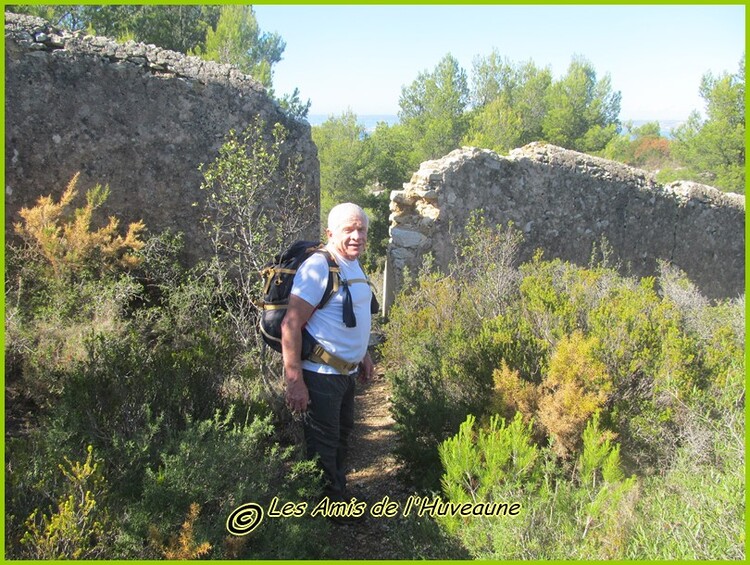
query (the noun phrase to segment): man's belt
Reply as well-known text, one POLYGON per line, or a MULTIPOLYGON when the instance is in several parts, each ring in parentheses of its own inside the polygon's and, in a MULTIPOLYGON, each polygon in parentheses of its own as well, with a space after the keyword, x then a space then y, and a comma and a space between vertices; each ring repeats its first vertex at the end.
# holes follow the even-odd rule
POLYGON ((307 360, 317 363, 327 364, 337 370, 341 375, 347 375, 354 371, 358 367, 359 363, 349 363, 327 352, 318 344, 316 344, 313 349, 307 360))

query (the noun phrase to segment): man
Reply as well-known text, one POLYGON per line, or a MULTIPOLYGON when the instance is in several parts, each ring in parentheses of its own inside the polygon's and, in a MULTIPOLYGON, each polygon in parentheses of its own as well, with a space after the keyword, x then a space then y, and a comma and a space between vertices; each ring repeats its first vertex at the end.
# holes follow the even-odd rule
POLYGON ((354 421, 354 392, 357 373, 363 383, 372 376, 373 364, 367 351, 371 326, 371 290, 358 259, 363 252, 367 241, 368 217, 358 205, 347 203, 333 207, 328 218, 326 250, 331 253, 340 270, 341 286, 322 309, 315 309, 325 292, 329 275, 329 262, 323 253, 316 253, 303 263, 296 273, 282 327, 282 347, 286 384, 286 402, 292 412, 304 414, 304 429, 308 458, 318 456, 326 481, 326 495, 333 501, 346 501, 345 458, 354 421), (324 351, 323 355, 301 360, 303 327, 312 335, 324 351), (354 318, 344 323, 344 313, 353 309, 354 318), (338 362, 330 361, 325 354, 330 354, 338 362), (351 295, 351 308, 346 302, 351 295))

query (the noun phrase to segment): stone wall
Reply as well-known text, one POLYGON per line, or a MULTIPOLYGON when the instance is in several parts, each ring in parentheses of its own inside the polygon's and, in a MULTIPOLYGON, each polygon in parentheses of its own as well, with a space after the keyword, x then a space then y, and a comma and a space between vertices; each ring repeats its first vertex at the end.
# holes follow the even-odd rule
MULTIPOLYGON (((203 178, 198 166, 214 161, 229 129, 241 130, 259 115, 265 124, 282 123, 291 134, 284 155, 300 155, 306 188, 314 203, 319 201, 319 164, 309 124, 288 118, 252 78, 227 65, 222 65, 132 41, 122 44, 106 38, 63 32, 36 18, 6 13, 5 202, 6 234, 12 234, 11 225, 21 207, 33 205, 40 195, 52 194, 58 198, 76 171, 82 172, 78 185, 81 194, 96 184, 109 185, 111 192, 103 213, 118 215, 123 223, 143 219, 151 233, 168 229, 184 232, 189 263, 205 255, 210 249, 200 224, 205 196, 199 188, 203 178)), ((317 226, 313 233, 304 235, 318 236, 317 226)))
POLYGON ((432 252, 437 266, 445 268, 454 256, 449 229, 454 232, 464 227, 472 210, 483 209, 488 221, 502 225, 512 222, 525 236, 519 260, 528 260, 540 247, 548 259, 559 258, 581 265, 589 265, 594 245, 600 246, 604 237, 613 251, 612 262, 620 262, 629 275, 643 276, 656 274, 659 260, 666 260, 683 270, 705 295, 712 298, 731 297, 744 293, 744 196, 724 193, 710 187, 686 181, 661 186, 646 172, 613 162, 545 144, 533 143, 502 157, 491 151, 471 148, 459 149, 439 160, 424 162, 403 190, 391 193, 391 225, 385 303, 390 304, 406 266, 413 273, 420 267, 424 253, 432 252))

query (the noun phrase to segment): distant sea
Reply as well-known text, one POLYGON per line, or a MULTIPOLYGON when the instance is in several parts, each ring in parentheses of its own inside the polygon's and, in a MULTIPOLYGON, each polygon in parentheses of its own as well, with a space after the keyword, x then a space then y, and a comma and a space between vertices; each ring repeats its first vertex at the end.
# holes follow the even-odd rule
MULTIPOLYGON (((374 131, 378 123, 385 122, 389 125, 393 125, 399 122, 398 115, 384 115, 378 114, 376 115, 357 115, 357 121, 364 126, 368 133, 374 131)), ((322 114, 312 114, 308 116, 307 121, 313 126, 319 125, 326 121, 331 117, 337 118, 341 118, 341 113, 337 114, 330 114, 326 115, 322 114)))
MULTIPOLYGON (((357 121, 364 126, 367 132, 370 133, 374 131, 378 123, 384 122, 391 126, 399 122, 398 115, 376 114, 378 115, 357 115, 357 121)), ((632 121, 634 127, 638 127, 650 122, 658 121, 660 126, 661 135, 667 138, 671 137, 671 131, 678 126, 682 124, 686 120, 630 120, 622 119, 621 122, 632 121)), ((307 119, 311 126, 315 126, 320 125, 332 117, 338 118, 342 114, 310 114, 307 119)))

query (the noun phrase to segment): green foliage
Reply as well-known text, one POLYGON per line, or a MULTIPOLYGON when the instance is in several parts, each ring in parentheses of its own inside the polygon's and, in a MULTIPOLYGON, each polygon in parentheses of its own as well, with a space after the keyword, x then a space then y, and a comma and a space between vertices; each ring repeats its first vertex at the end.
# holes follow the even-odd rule
POLYGON ((104 228, 94 228, 95 212, 107 198, 107 189, 98 186, 88 192, 86 206, 71 210, 76 194, 77 174, 71 181, 58 202, 49 197, 40 198, 36 206, 20 210, 22 221, 15 224, 16 231, 22 238, 21 245, 11 244, 7 250, 6 309, 6 373, 24 395, 43 407, 52 401, 61 391, 63 375, 86 356, 85 342, 92 331, 110 335, 120 335, 125 327, 122 316, 141 289, 129 274, 142 263, 139 253, 146 245, 140 234, 145 228, 141 222, 132 224, 124 237, 118 234, 118 220, 112 216, 104 228))
MULTIPOLYGON (((265 528, 260 546, 225 537, 226 508, 259 497, 265 502, 275 495, 294 501, 316 496, 318 484, 314 466, 296 463, 297 452, 279 445, 292 434, 272 414, 263 380, 270 377, 242 344, 225 306, 234 299, 225 295, 215 272, 200 265, 190 272, 179 266, 180 237, 163 234, 148 238, 136 253, 137 267, 126 271, 104 268, 93 260, 83 275, 56 277, 47 257, 24 246, 10 248, 6 284, 8 394, 13 400, 7 421, 6 548, 11 558, 88 557, 151 559, 167 556, 198 557, 211 549, 211 556, 295 557, 324 555, 304 542, 321 534, 322 522, 285 521, 265 528), (101 461, 66 467, 66 477, 54 472, 59 461, 72 459, 85 445, 92 445, 101 461), (92 484, 79 496, 67 486, 70 478, 92 484), (176 491, 194 495, 183 504, 176 491), (93 466, 102 481, 93 483, 93 466), (194 479, 198 468, 202 482, 194 479)), ((271 251, 259 247, 256 252, 267 256, 271 251)))
POLYGON ((537 560, 560 559, 602 559, 621 558, 625 553, 625 540, 632 521, 632 511, 638 492, 635 478, 625 478, 619 460, 619 446, 613 445, 606 434, 600 431, 597 416, 592 419, 584 431, 583 450, 575 471, 570 476, 555 466, 549 450, 536 447, 530 428, 518 413, 509 425, 496 416, 491 418, 488 427, 474 431, 475 419, 469 415, 456 436, 447 440, 440 446, 441 460, 445 469, 442 481, 445 498, 455 503, 486 504, 490 503, 519 504, 518 514, 484 517, 446 516, 438 519, 441 525, 460 539, 475 559, 530 559, 537 560))
POLYGON ((545 101, 545 94, 552 81, 551 73, 548 68, 539 69, 530 61, 524 64, 515 64, 501 57, 497 51, 493 51, 489 56, 474 60, 474 72, 472 76, 472 97, 474 109, 471 115, 471 126, 463 143, 470 145, 489 148, 501 153, 543 138, 542 129, 542 120, 546 114, 545 101))
POLYGON ((371 184, 386 190, 401 190, 404 182, 408 181, 411 175, 419 167, 419 161, 413 158, 411 154, 411 140, 407 128, 401 124, 388 125, 384 122, 379 122, 372 133, 365 138, 365 143, 368 147, 366 153, 369 157, 368 168, 371 184))
POLYGON ((306 192, 304 179, 299 167, 299 155, 285 155, 283 149, 288 133, 280 123, 268 125, 257 115, 242 132, 238 133, 233 130, 228 133, 216 159, 210 164, 200 166, 204 177, 201 189, 206 192, 207 211, 204 226, 214 248, 212 276, 218 281, 218 296, 224 301, 225 311, 230 318, 244 347, 259 346, 260 341, 257 329, 257 303, 261 293, 261 279, 258 274, 268 259, 305 234, 309 234, 317 224, 317 218, 297 212, 309 208, 310 198, 306 192))
POLYGON ((481 330, 483 317, 500 306, 497 300, 504 300, 514 276, 512 265, 518 240, 514 231, 488 227, 477 216, 469 225, 469 234, 461 246, 466 257, 472 254, 467 241, 485 241, 488 254, 483 259, 486 270, 479 268, 470 270, 457 264, 454 277, 423 271, 414 288, 404 293, 390 312, 383 349, 383 361, 393 385, 392 408, 399 436, 397 454, 405 464, 408 472, 425 488, 436 488, 439 480, 436 446, 456 430, 468 412, 481 413, 488 401, 492 383, 493 359, 481 330), (474 291, 472 285, 493 289, 486 295, 474 291))
POLYGON ((24 548, 24 558, 44 560, 77 559, 95 559, 107 556, 107 513, 101 502, 101 497, 107 489, 99 468, 99 463, 94 461, 92 447, 89 446, 86 461, 82 463, 72 463, 66 457, 65 464, 58 467, 65 479, 63 491, 57 501, 57 509, 49 514, 41 514, 37 508, 26 521, 26 532, 20 541, 24 548))
POLYGON ((514 293, 518 278, 518 271, 515 264, 519 248, 523 238, 520 232, 510 223, 506 226, 493 227, 486 222, 483 210, 473 210, 463 230, 455 238, 457 258, 452 267, 452 275, 454 279, 471 281, 475 297, 471 304, 475 310, 475 314, 481 319, 490 319, 502 313, 510 297, 514 293))
POLYGON ((744 372, 737 374, 733 382, 716 390, 696 404, 681 404, 680 409, 684 441, 660 475, 647 478, 644 482, 640 499, 636 508, 639 518, 628 541, 626 557, 638 559, 721 560, 741 560, 745 558, 745 522, 746 514, 744 494, 746 488, 744 452, 744 408, 738 400, 737 394, 744 394, 744 372))
POLYGON ((471 298, 463 294, 451 279, 437 275, 421 277, 419 288, 410 295, 409 307, 396 306, 391 310, 383 351, 383 362, 394 370, 388 373, 393 386, 392 409, 398 434, 396 454, 405 463, 407 472, 424 488, 436 487, 440 478, 436 446, 456 430, 467 412, 480 410, 485 391, 490 387, 491 375, 481 361, 480 352, 470 337, 470 327, 475 317, 469 306, 471 298))
MULTIPOLYGON (((300 91, 296 86, 292 93, 283 94, 280 98, 277 98, 279 105, 286 114, 292 118, 299 121, 306 119, 311 105, 311 100, 309 99, 304 103, 300 98, 300 91)), ((274 89, 269 89, 270 94, 274 95, 274 89)))
POLYGON ((553 83, 547 91, 545 99, 547 112, 542 122, 542 128, 546 141, 564 147, 584 152, 593 152, 604 148, 619 129, 620 93, 611 91, 611 78, 607 75, 598 81, 594 67, 582 58, 573 58, 565 77, 553 83))
POLYGON ((275 441, 271 417, 248 414, 240 419, 231 412, 224 414, 218 412, 210 419, 194 421, 162 449, 159 465, 146 470, 143 497, 134 509, 127 529, 133 529, 137 538, 167 539, 178 529, 193 505, 198 504, 205 518, 196 517, 191 524, 195 539, 206 540, 212 547, 211 558, 258 559, 273 555, 279 558, 319 558, 324 556, 324 548, 307 543, 310 536, 319 535, 325 527, 320 521, 308 516, 292 520, 266 519, 253 534, 252 541, 238 547, 227 543, 226 518, 241 504, 252 501, 267 508, 274 497, 287 501, 314 503, 314 498, 319 495, 319 473, 312 464, 293 461, 293 448, 282 448, 275 441))
POLYGON ((466 130, 466 121, 465 112, 469 99, 468 79, 465 72, 459 65, 455 58, 448 53, 431 72, 421 72, 415 80, 407 87, 403 87, 399 101, 399 116, 414 145, 414 153, 418 162, 428 159, 438 158, 459 147, 466 130))
POLYGON ((277 33, 261 33, 251 5, 225 5, 220 8, 218 20, 215 27, 207 29, 204 49, 197 47, 194 52, 205 59, 235 66, 245 73, 251 75, 267 88, 272 85, 272 66, 280 61, 286 44, 277 33))
MULTIPOLYGON (((501 501, 496 495, 503 489, 523 489, 524 485, 537 483, 539 479, 539 450, 531 441, 531 426, 523 423, 522 416, 518 413, 510 425, 496 415, 491 418, 488 427, 474 431, 476 419, 470 414, 461 425, 457 435, 444 441, 439 447, 439 454, 445 471, 442 477, 443 492, 452 502, 501 501)), ((456 520, 454 531, 460 524, 456 520)))
POLYGON ((704 120, 697 111, 692 113, 687 122, 673 131, 674 141, 671 148, 676 158, 687 167, 687 171, 680 171, 681 178, 719 187, 724 190, 744 194, 745 182, 745 63, 743 54, 737 74, 725 73, 715 78, 710 72, 703 76, 700 87, 700 94, 706 104, 704 120))
POLYGON ((392 410, 401 437, 398 454, 417 487, 435 490, 435 451, 441 456, 443 493, 453 502, 519 502, 524 510, 519 515, 495 518, 448 516, 438 519, 448 533, 457 537, 475 558, 490 559, 735 558, 743 554, 742 519, 744 370, 744 299, 711 304, 680 271, 664 263, 658 278, 626 279, 607 266, 606 246, 602 250, 603 264, 582 268, 558 260, 544 261, 540 254, 514 272, 512 265, 488 253, 495 240, 485 232, 481 217, 474 217, 457 244, 457 264, 451 267, 452 278, 425 268, 397 300, 387 327, 382 359, 393 387, 392 410), (522 445, 538 454, 531 478, 513 486, 507 461, 522 462, 520 454, 508 460, 507 445, 522 445), (489 293, 483 269, 506 281, 498 294, 489 293), (699 491, 701 476, 707 476, 718 492, 699 491), (686 504, 689 509, 684 518, 678 514, 686 504))
POLYGON ((321 164, 321 219, 324 226, 330 209, 342 202, 357 202, 364 199, 367 181, 364 169, 367 158, 365 139, 366 132, 363 125, 357 121, 357 117, 352 111, 346 111, 339 117, 330 116, 322 125, 313 128, 313 140, 318 148, 318 153, 321 164))

